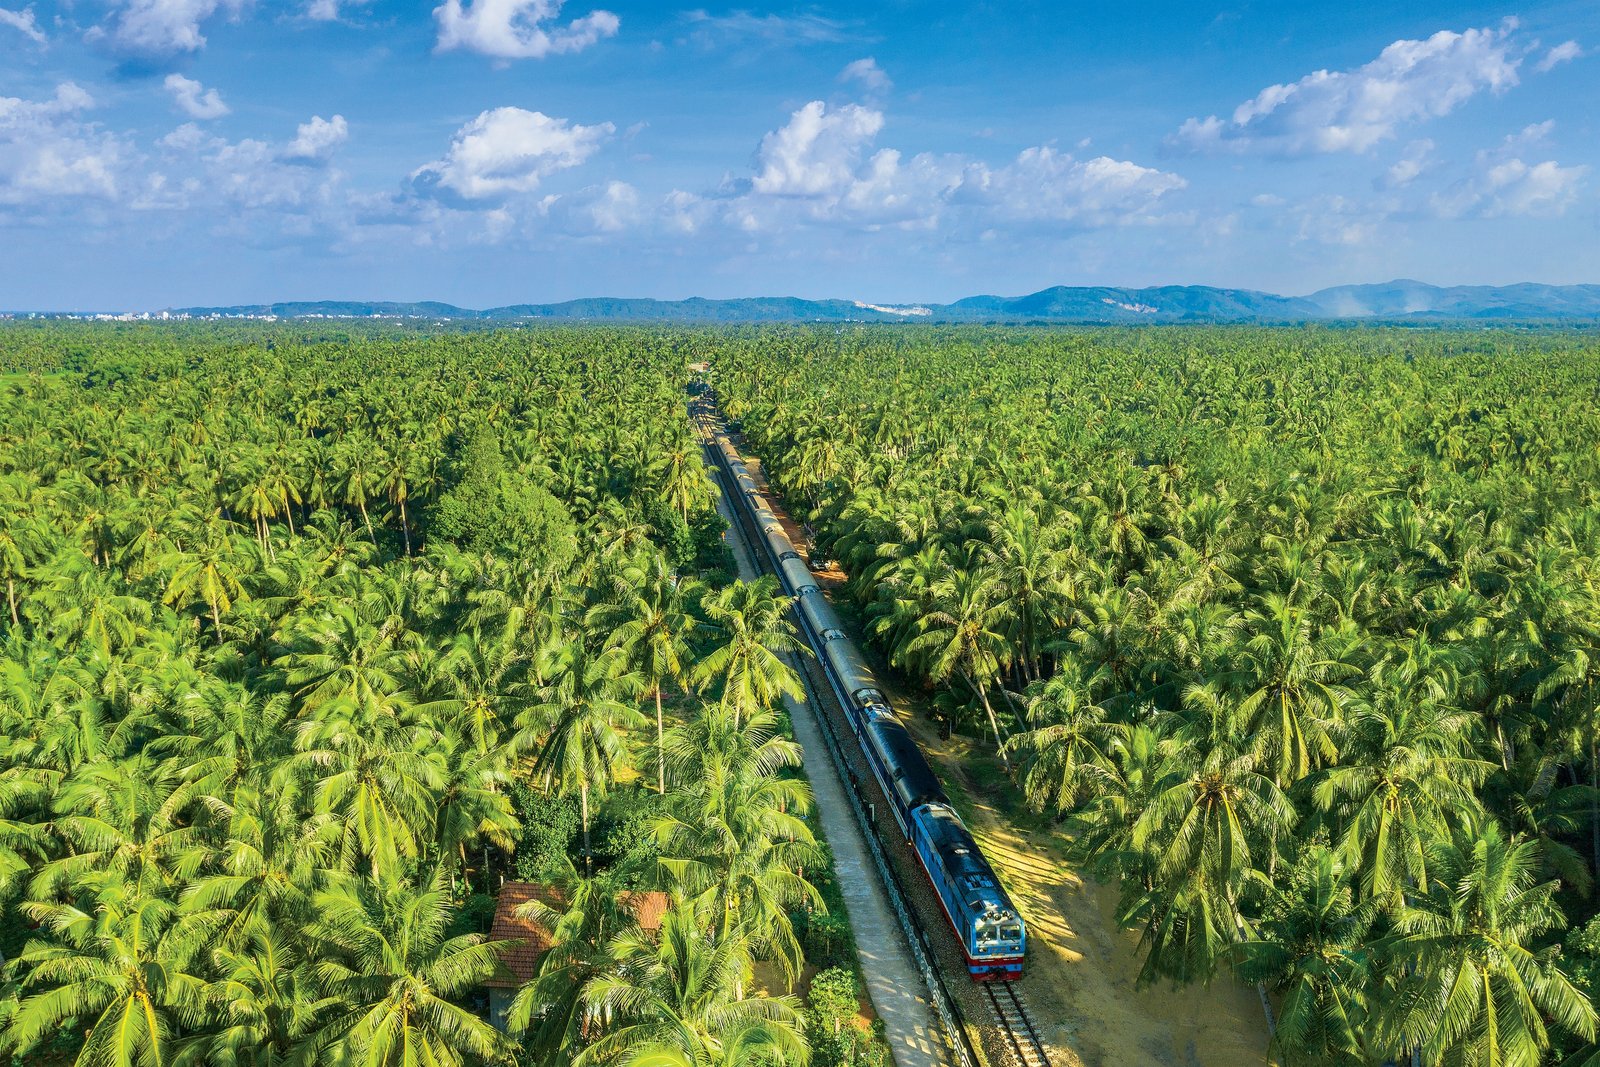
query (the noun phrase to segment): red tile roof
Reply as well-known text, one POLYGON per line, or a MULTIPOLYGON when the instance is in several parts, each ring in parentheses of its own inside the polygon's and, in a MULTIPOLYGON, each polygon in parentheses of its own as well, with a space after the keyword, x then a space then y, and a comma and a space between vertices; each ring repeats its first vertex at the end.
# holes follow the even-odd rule
MULTIPOLYGON (((525 904, 536 901, 559 912, 565 905, 563 894, 556 888, 535 883, 507 882, 502 886, 489 936, 490 941, 512 940, 520 942, 502 951, 502 973, 483 983, 490 988, 515 988, 534 977, 540 961, 553 943, 551 932, 534 915, 520 916, 516 912, 525 904)), ((650 933, 658 932, 670 902, 668 894, 659 891, 625 892, 620 901, 631 910, 641 929, 650 933)))

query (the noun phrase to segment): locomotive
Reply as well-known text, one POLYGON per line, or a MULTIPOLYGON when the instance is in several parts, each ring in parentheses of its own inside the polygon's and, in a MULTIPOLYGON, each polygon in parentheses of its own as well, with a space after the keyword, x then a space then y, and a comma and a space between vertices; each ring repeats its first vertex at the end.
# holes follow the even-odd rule
POLYGON ((715 445, 738 498, 735 504, 751 516, 786 591, 794 599, 796 614, 844 708, 856 738, 893 811, 894 817, 935 891, 949 925, 960 942, 970 975, 977 981, 1012 980, 1021 976, 1026 945, 1025 925, 983 853, 950 804, 936 774, 888 702, 855 643, 845 633, 841 623, 724 431, 715 432, 715 445))

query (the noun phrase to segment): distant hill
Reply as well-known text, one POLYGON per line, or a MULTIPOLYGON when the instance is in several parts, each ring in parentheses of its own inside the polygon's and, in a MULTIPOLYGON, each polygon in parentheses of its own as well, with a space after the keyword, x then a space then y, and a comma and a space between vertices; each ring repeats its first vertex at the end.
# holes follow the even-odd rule
POLYGON ((1379 284, 1342 286, 1322 290, 1306 298, 1327 317, 1346 318, 1374 317, 1483 320, 1600 318, 1600 285, 1557 286, 1527 283, 1499 287, 1479 286, 1438 287, 1411 280, 1400 280, 1379 284))
POLYGON ((781 297, 665 301, 641 298, 587 298, 551 304, 522 304, 477 311, 437 302, 310 301, 224 307, 175 309, 175 313, 196 316, 307 318, 366 318, 379 317, 498 321, 727 322, 1043 322, 1109 324, 1162 323, 1286 323, 1329 320, 1504 322, 1513 321, 1600 321, 1600 285, 1434 286, 1408 279, 1384 283, 1332 287, 1301 297, 1205 286, 1119 287, 1055 287, 1019 297, 973 296, 949 304, 883 305, 851 300, 809 300, 781 297))
POLYGON ((1301 299, 1245 290, 1220 289, 1202 286, 1170 286, 1136 289, 1089 287, 1055 287, 1022 297, 1010 298, 983 296, 962 299, 941 310, 953 313, 952 317, 1008 320, 1025 319, 1099 323, 1294 321, 1323 317, 1317 306, 1301 299))

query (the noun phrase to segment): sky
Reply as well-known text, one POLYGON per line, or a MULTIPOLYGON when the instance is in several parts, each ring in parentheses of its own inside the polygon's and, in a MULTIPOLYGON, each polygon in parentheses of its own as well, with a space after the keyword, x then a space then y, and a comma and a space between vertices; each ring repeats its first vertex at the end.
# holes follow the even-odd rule
POLYGON ((0 0, 0 310, 135 310, 309 299, 442 300, 473 308, 590 296, 847 298, 886 304, 1027 293, 1053 285, 1209 284, 1299 295, 1330 285, 1410 277, 1437 284, 1600 283, 1600 4, 1585 0, 1504 6, 1457 0, 1099 4, 1032 2, 687 6, 602 0, 102 0, 0 0))

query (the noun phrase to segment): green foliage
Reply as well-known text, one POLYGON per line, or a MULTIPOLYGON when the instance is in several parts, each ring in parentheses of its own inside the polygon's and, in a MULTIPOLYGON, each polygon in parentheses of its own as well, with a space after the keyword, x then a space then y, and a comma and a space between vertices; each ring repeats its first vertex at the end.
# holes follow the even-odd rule
POLYGON ((571 562, 576 551, 576 529, 564 505, 546 488, 521 473, 506 470, 496 431, 482 424, 471 433, 458 462, 458 481, 441 496, 432 513, 432 531, 476 554, 508 553, 525 559, 539 569, 559 572, 571 562))
POLYGON ((697 989, 698 1041, 741 1018, 729 1062, 805 1056, 792 1001, 750 994, 753 965, 788 949, 788 921, 755 906, 719 926, 658 860, 652 816, 673 809, 696 846, 677 858, 716 867, 731 884, 795 899, 803 853, 786 869, 782 843, 740 838, 763 862, 747 870, 713 854, 698 781, 663 761, 648 681, 676 690, 718 642, 700 631, 703 589, 692 577, 692 527, 711 500, 697 440, 684 415, 682 337, 657 331, 422 332, 408 328, 198 325, 159 329, 11 323, 0 325, 0 952, 0 1063, 410 1064, 473 1067, 512 1062, 512 1045, 482 1018, 504 946, 485 943, 497 900, 473 890, 519 875, 557 891, 548 974, 529 988, 541 1064, 557 1067, 641 1019, 586 1011, 584 999, 624 977, 622 940, 641 936, 641 889, 667 886, 686 913, 680 944, 725 960, 697 989), (649 782, 662 796, 602 798, 614 780, 649 782), (576 871, 577 840, 599 829, 596 870, 576 871), (639 519, 648 512, 668 531, 676 568, 639 519))
POLYGON ((661 811, 661 805, 656 795, 638 790, 621 790, 612 796, 597 818, 596 831, 595 863, 602 866, 617 866, 632 872, 648 872, 654 870, 660 849, 652 831, 661 811))
POLYGON ((1600 1002, 1600 914, 1592 917, 1582 926, 1569 931, 1563 942, 1563 964, 1573 982, 1591 1002, 1600 1002))
POLYGON ((1556 900, 1586 919, 1595 855, 1596 712, 1600 697, 1600 350, 1590 334, 1352 329, 935 330, 770 333, 730 340, 710 371, 723 411, 738 421, 770 480, 816 528, 816 552, 840 560, 865 633, 954 726, 991 743, 1034 808, 1071 829, 1077 861, 1123 887, 1121 918, 1143 936, 1143 982, 1212 980, 1222 972, 1267 982, 1284 1006, 1278 1048, 1286 1063, 1376 1062, 1418 1048, 1425 1064, 1526 1062, 1594 1038, 1593 1004, 1572 990, 1551 947, 1566 927, 1556 900))
POLYGON ((816 1067, 876 1067, 887 1062, 887 1048, 872 1032, 857 1023, 861 990, 854 972, 844 968, 835 967, 820 971, 812 979, 807 996, 806 1024, 812 1048, 812 1064, 816 1067))
POLYGON ((576 797, 556 796, 525 786, 517 786, 513 791, 513 804, 520 826, 515 852, 515 867, 518 880, 539 883, 549 883, 570 863, 579 831, 579 815, 576 797))
POLYGON ((735 566, 732 550, 724 539, 729 526, 716 510, 708 510, 696 516, 691 529, 694 569, 701 572, 710 571, 734 572, 735 566))

